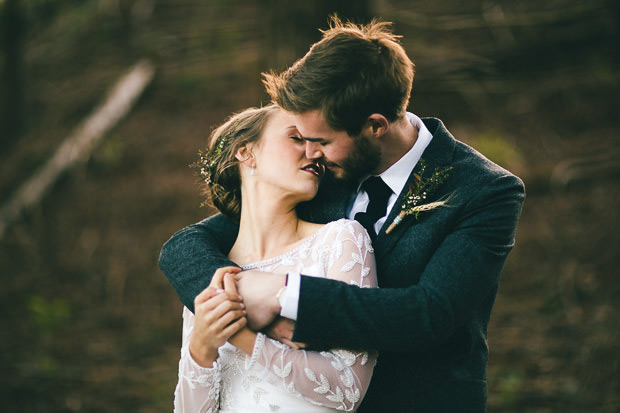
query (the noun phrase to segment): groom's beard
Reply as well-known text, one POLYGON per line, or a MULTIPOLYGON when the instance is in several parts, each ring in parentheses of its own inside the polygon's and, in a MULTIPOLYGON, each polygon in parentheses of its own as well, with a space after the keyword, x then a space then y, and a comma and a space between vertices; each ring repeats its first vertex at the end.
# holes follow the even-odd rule
POLYGON ((343 173, 338 179, 351 183, 357 184, 362 178, 371 173, 376 169, 380 162, 382 153, 380 147, 372 142, 368 138, 361 136, 354 137, 354 144, 347 158, 341 162, 343 173))

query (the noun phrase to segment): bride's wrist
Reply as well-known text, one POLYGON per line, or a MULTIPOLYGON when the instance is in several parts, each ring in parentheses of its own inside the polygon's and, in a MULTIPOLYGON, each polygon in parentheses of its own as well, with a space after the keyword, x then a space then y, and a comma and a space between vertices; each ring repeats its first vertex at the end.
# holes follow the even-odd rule
POLYGON ((233 345, 248 355, 252 354, 256 339, 257 334, 251 330, 247 327, 244 327, 228 339, 229 343, 233 345))
POLYGON ((196 363, 202 367, 207 368, 212 368, 214 363, 217 359, 219 355, 217 347, 214 349, 206 347, 205 348, 201 348, 190 341, 189 349, 189 353, 191 357, 196 363))

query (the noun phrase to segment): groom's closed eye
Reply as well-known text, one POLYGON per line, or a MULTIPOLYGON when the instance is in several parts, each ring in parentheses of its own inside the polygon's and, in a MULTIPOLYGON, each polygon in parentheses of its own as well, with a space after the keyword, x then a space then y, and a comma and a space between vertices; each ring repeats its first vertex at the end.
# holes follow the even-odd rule
POLYGON ((304 137, 303 139, 308 142, 321 144, 319 145, 324 146, 325 146, 331 142, 321 138, 308 138, 304 137))

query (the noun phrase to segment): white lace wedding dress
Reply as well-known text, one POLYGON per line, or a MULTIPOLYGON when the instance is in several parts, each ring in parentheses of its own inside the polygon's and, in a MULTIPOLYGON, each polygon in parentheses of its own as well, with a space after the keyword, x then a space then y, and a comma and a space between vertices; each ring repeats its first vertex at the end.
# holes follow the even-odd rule
MULTIPOLYGON (((376 353, 335 349, 321 352, 294 350, 259 333, 251 357, 228 343, 219 349, 219 357, 212 368, 203 368, 192 359, 188 347, 194 324, 194 315, 185 307, 183 313, 183 338, 179 368, 179 379, 175 392, 175 412, 331 412, 335 410, 353 411, 357 409, 367 389, 376 360, 376 353)), ((373 251, 370 239, 362 226, 355 221, 342 219, 327 224, 293 250, 272 259, 248 265, 242 268, 281 273, 296 271, 306 275, 336 279, 365 288, 377 286, 373 251)))

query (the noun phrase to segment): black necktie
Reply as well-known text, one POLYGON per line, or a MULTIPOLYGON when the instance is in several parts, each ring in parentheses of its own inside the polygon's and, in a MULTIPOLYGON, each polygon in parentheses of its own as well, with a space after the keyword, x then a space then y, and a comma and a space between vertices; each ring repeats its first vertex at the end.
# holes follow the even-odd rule
POLYGON ((369 203, 365 212, 357 212, 354 218, 364 226, 373 240, 376 236, 374 226, 375 222, 380 218, 386 215, 387 203, 392 191, 379 176, 372 176, 362 183, 362 189, 369 195, 369 203))

